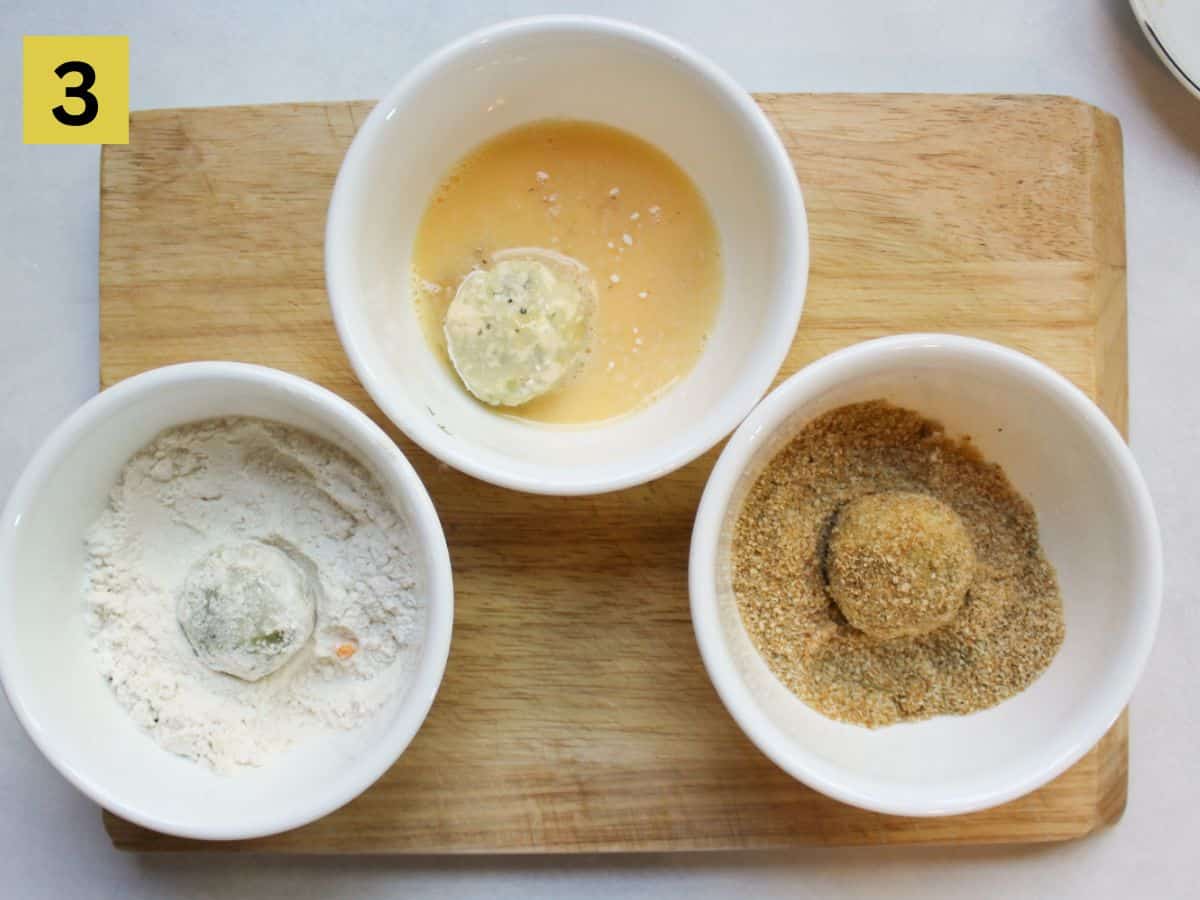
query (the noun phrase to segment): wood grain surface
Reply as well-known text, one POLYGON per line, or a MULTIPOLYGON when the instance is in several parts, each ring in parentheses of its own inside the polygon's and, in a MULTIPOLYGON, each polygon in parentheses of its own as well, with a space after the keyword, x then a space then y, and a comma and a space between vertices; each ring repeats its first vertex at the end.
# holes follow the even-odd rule
MULTIPOLYGON (((558 498, 516 494, 464 477, 427 456, 388 423, 354 378, 331 324, 323 277, 322 235, 327 202, 341 156, 371 105, 362 102, 134 112, 129 145, 104 147, 101 181, 101 381, 104 387, 153 366, 198 359, 244 360, 278 367, 326 385, 359 405, 396 438, 427 484, 445 526, 457 585, 455 636, 445 680, 429 718, 408 751, 373 788, 343 809, 303 829, 222 849, 338 852, 623 851, 778 847, 802 844, 1045 842, 1077 837, 1119 817, 1126 801, 1127 729, 1124 716, 1097 748, 1049 786, 1001 808, 956 818, 912 819, 872 814, 834 802, 792 780, 754 749, 722 707, 703 670, 690 626, 685 586, 691 520, 716 451, 669 477, 628 491, 594 497, 558 498)), ((1118 122, 1088 105, 1055 96, 759 95, 759 101, 783 136, 803 185, 810 219, 812 269, 805 314, 780 379, 829 351, 867 338, 915 330, 944 330, 983 337, 1021 349, 1054 366, 1097 400, 1120 428, 1126 425, 1125 274, 1121 141, 1118 122)), ((171 851, 199 845, 151 833, 106 814, 105 825, 118 848, 171 851)))

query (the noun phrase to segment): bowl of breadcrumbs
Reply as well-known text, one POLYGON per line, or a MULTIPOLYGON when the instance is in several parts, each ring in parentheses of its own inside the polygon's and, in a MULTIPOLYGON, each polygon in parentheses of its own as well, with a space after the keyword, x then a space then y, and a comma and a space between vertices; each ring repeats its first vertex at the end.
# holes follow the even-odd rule
POLYGON ((731 437, 709 478, 693 531, 689 574, 692 618, 705 666, 727 709, 758 748, 795 778, 845 803, 899 815, 949 815, 992 807, 1036 789, 1067 769, 1099 740, 1126 705, 1152 646, 1161 597, 1161 542, 1149 495, 1129 448, 1101 410, 1068 380, 1032 358, 994 344, 951 335, 905 335, 861 343, 809 365, 770 394, 731 437))

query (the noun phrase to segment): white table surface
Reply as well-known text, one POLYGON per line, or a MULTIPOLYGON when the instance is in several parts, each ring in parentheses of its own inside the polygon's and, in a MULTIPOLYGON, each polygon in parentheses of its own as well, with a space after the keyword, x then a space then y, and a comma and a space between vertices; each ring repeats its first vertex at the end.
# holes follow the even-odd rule
POLYGON ((24 146, 21 142, 19 37, 23 34, 126 34, 130 36, 133 108, 377 97, 422 56, 464 31, 511 16, 554 11, 586 11, 627 18, 672 34, 712 57, 751 90, 834 91, 1035 92, 1075 95, 1118 115, 1124 130, 1128 237, 1132 442, 1157 505, 1166 544, 1167 590, 1159 640, 1133 705, 1130 800, 1119 826, 1072 844, 1029 848, 797 850, 788 852, 621 856, 328 859, 191 856, 140 858, 111 850, 95 807, 51 770, 0 702, 0 894, 27 897, 362 897, 406 895, 521 897, 689 896, 930 898, 962 896, 1183 897, 1199 879, 1200 785, 1196 751, 1200 733, 1191 673, 1200 665, 1199 553, 1200 428, 1200 105, 1171 78, 1145 44, 1124 0, 838 0, 576 3, 347 0, 337 3, 210 0, 182 13, 182 3, 7 0, 0 11, 0 49, 5 77, 0 106, 0 498, 48 431, 97 389, 98 150, 92 147, 24 146))

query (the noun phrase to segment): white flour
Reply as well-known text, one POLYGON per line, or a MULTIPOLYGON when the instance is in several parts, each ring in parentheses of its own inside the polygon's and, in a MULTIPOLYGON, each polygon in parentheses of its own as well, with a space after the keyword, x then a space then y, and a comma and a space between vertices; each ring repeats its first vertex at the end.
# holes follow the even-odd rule
POLYGON ((85 591, 99 668, 123 706, 165 748, 225 772, 260 765, 304 737, 323 730, 353 728, 408 685, 421 650, 426 608, 415 592, 412 536, 368 470, 331 444, 294 429, 252 418, 209 420, 166 431, 130 460, 113 490, 108 507, 87 536, 89 563, 85 591), (254 683, 214 671, 199 661, 176 619, 176 595, 193 564, 218 546, 250 540, 285 548, 319 578, 316 626, 311 636, 282 668, 254 683))

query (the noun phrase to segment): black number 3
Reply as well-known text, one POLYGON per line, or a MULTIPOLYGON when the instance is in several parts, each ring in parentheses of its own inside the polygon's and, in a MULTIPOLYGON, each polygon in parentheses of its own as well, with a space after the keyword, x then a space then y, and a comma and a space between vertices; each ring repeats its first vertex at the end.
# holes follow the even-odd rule
POLYGON ((77 74, 82 78, 78 85, 64 87, 65 97, 80 99, 84 101, 84 110, 78 113, 71 113, 61 104, 52 109, 53 116, 61 123, 70 126, 84 126, 95 120, 98 114, 99 106, 96 96, 89 91, 95 84, 96 76, 94 68, 88 63, 77 60, 70 60, 59 65, 53 72, 62 80, 69 74, 77 74))

